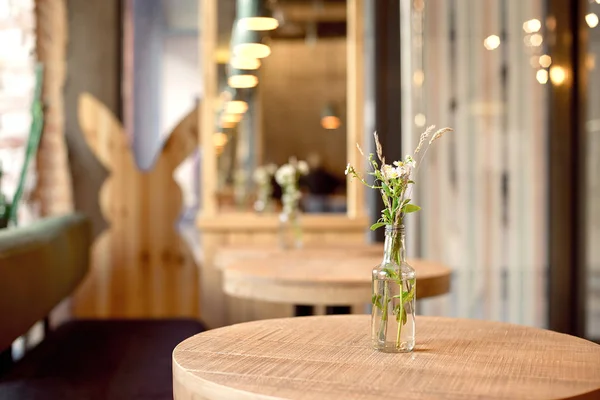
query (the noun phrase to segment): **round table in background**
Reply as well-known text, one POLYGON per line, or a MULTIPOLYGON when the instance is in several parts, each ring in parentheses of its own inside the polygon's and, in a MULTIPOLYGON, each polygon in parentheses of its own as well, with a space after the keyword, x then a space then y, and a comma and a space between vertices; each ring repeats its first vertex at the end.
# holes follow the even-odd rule
POLYGON ((228 245, 217 248, 212 262, 216 268, 221 269, 235 262, 253 259, 262 259, 274 257, 289 257, 293 258, 302 257, 312 257, 326 255, 336 257, 365 256, 382 258, 384 249, 382 242, 369 244, 363 243, 354 244, 340 243, 327 243, 307 243, 300 249, 283 249, 274 245, 262 244, 228 245))
MULTIPOLYGON (((362 250, 358 247, 353 250, 324 249, 303 249, 241 259, 220 265, 223 275, 223 289, 225 293, 235 297, 292 304, 323 305, 331 306, 370 303, 371 299, 371 273, 373 268, 381 262, 382 254, 381 247, 377 252, 373 249, 362 250)), ((418 299, 444 294, 449 291, 451 270, 441 263, 419 259, 407 260, 416 271, 418 299)))
POLYGON ((497 322, 433 317, 417 317, 417 344, 414 352, 401 354, 379 353, 370 347, 370 318, 365 315, 346 315, 262 320, 211 330, 185 340, 176 347, 173 353, 174 396, 176 400, 207 399, 303 399, 307 400, 352 399, 531 399, 600 399, 600 346, 579 338, 539 329, 497 322))

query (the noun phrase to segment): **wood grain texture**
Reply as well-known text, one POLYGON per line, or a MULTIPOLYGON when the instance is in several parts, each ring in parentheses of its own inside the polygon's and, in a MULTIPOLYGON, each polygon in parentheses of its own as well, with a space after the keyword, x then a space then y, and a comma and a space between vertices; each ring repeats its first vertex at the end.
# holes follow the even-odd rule
POLYGON ((179 316, 198 317, 198 293, 197 268, 193 255, 176 230, 175 225, 181 209, 181 192, 173 177, 173 170, 197 147, 197 111, 193 110, 174 130, 164 145, 152 170, 143 172, 137 168, 128 140, 120 124, 102 104, 89 94, 85 94, 80 97, 79 108, 80 123, 88 145, 110 174, 101 191, 99 200, 102 211, 111 227, 94 242, 92 253, 92 264, 90 273, 75 295, 74 306, 76 315, 80 317, 105 318, 125 317, 130 318, 175 317, 179 316))
POLYGON ((384 250, 382 243, 366 244, 349 244, 331 241, 326 242, 318 242, 305 244, 302 249, 296 249, 288 250, 269 244, 247 244, 222 246, 216 249, 213 261, 213 265, 219 269, 223 269, 232 264, 242 260, 257 259, 262 259, 274 257, 285 257, 289 254, 291 257, 306 256, 327 256, 333 254, 343 257, 366 256, 382 257, 384 250))
MULTIPOLYGON (((364 40, 365 34, 364 11, 364 0, 347 0, 347 125, 347 133, 346 150, 349 163, 360 169, 364 168, 364 160, 355 147, 357 143, 364 147, 364 135, 365 119, 364 115, 365 103, 364 40)), ((367 214, 365 201, 364 188, 357 180, 352 181, 348 175, 347 180, 347 201, 348 217, 353 218, 361 217, 367 214)))
MULTIPOLYGON (((203 99, 201 103, 198 123, 199 129, 200 143, 213 143, 213 135, 215 131, 215 112, 218 107, 218 81, 217 60, 218 30, 217 26, 218 20, 218 0, 198 0, 198 23, 202 28, 200 41, 198 40, 200 65, 199 71, 203 85, 203 99)), ((202 148, 202 165, 200 171, 202 189, 201 193, 202 215, 214 215, 217 211, 217 189, 218 183, 217 156, 215 147, 208 145, 202 148)))
POLYGON ((44 65, 44 74, 42 88, 42 101, 44 105, 44 125, 36 160, 36 187, 34 195, 39 202, 41 216, 61 215, 73 211, 73 198, 71 176, 69 169, 67 149, 65 138, 64 86, 66 73, 66 57, 68 34, 68 28, 66 0, 36 0, 35 5, 36 33, 36 52, 37 60, 44 65))
MULTIPOLYGON (((371 270, 380 263, 382 258, 381 248, 376 254, 377 246, 357 245, 352 249, 347 246, 337 245, 328 250, 324 247, 285 251, 277 251, 251 254, 247 251, 241 253, 241 257, 236 261, 220 265, 223 272, 223 288, 226 293, 235 297, 292 304, 335 305, 368 304, 371 298, 371 270)), ((449 293, 451 270, 443 264, 431 261, 415 259, 407 261, 416 269, 417 283, 417 298, 424 298, 449 293)))
POLYGON ((579 338, 539 329, 497 322, 433 317, 417 317, 417 344, 414 352, 407 354, 381 353, 371 349, 369 331, 371 317, 364 315, 276 319, 241 324, 205 332, 180 343, 173 352, 174 395, 176 400, 201 399, 426 399, 600 399, 600 346, 579 338))

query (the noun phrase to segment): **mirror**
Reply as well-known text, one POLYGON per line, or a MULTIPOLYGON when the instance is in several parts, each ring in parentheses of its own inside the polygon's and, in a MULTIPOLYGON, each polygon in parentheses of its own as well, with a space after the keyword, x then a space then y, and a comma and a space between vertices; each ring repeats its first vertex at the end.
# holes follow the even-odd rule
MULTIPOLYGON (((126 0, 124 4, 123 29, 123 122, 129 138, 138 169, 146 173, 154 169, 164 144, 176 127, 197 108, 202 92, 202 80, 198 69, 199 61, 199 43, 201 35, 199 28, 199 0, 126 0)), ((183 204, 182 221, 193 222, 199 206, 199 155, 195 153, 177 167, 174 175, 182 192, 183 204)))
MULTIPOLYGON (((212 141, 216 158, 216 205, 219 211, 253 211, 256 206, 257 185, 253 178, 257 168, 268 164, 283 165, 291 158, 307 161, 310 173, 300 179, 300 187, 303 194, 300 206, 304 213, 346 213, 346 180, 344 174, 347 158, 346 148, 349 123, 347 116, 347 5, 345 0, 325 0, 311 1, 289 0, 264 1, 252 0, 219 0, 216 4, 217 21, 215 57, 216 67, 216 100, 212 109, 214 119, 212 141), (247 7, 260 7, 266 16, 271 16, 277 28, 258 32, 239 29, 247 7), (268 56, 254 59, 256 65, 244 65, 239 51, 232 51, 235 45, 253 43, 244 50, 255 56, 255 51, 269 52, 268 56)), ((273 199, 280 197, 280 191, 273 178, 273 199)))

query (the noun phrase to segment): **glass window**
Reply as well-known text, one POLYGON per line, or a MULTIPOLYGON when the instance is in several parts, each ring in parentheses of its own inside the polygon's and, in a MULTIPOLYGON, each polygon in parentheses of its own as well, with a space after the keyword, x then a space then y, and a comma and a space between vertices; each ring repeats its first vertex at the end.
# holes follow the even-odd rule
POLYGON ((600 70, 596 64, 600 57, 600 30, 598 26, 600 11, 600 4, 596 1, 589 3, 588 9, 585 18, 589 31, 588 39, 589 46, 587 50, 586 63, 588 77, 586 129, 587 138, 585 143, 587 166, 586 202, 587 206, 586 231, 587 247, 586 262, 588 279, 587 296, 587 321, 586 336, 596 340, 600 340, 600 249, 598 245, 600 241, 600 70))
POLYGON ((554 22, 544 16, 544 0, 492 0, 480 1, 464 0, 442 1, 403 0, 401 11, 402 98, 403 128, 403 148, 412 152, 421 133, 431 124, 454 127, 455 131, 432 147, 416 178, 418 190, 415 200, 426 211, 419 214, 420 221, 412 227, 414 240, 410 254, 446 261, 454 270, 451 293, 441 298, 422 301, 420 313, 497 320, 542 327, 546 326, 547 230, 547 107, 550 58, 546 50, 554 22))

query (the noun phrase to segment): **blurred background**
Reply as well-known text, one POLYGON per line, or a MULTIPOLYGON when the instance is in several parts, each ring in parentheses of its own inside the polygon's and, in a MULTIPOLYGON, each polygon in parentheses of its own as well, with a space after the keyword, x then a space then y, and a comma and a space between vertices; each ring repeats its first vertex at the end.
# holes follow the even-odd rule
MULTIPOLYGON (((259 2, 276 22, 277 27, 257 34, 236 29, 244 0, 127 0, 73 1, 0 0, 0 211, 6 210, 19 190, 18 226, 25 226, 46 217, 76 210, 88 215, 95 239, 141 203, 148 212, 134 222, 152 232, 175 223, 194 255, 197 271, 169 284, 191 303, 160 315, 185 315, 211 321, 201 310, 212 305, 202 286, 215 284, 208 276, 198 280, 210 258, 215 229, 238 225, 237 239, 254 234, 246 216, 256 214, 257 184, 252 175, 257 168, 269 164, 283 165, 292 157, 308 162, 311 171, 300 180, 302 214, 362 221, 356 231, 364 241, 381 241, 382 235, 365 229, 381 215, 377 192, 359 190, 343 176, 346 163, 358 161, 354 142, 371 151, 373 131, 378 131, 389 159, 399 159, 414 150, 420 134, 430 125, 453 127, 455 131, 441 140, 419 172, 414 200, 424 209, 408 222, 409 255, 443 261, 453 269, 451 293, 419 302, 420 314, 489 319, 553 329, 600 341, 600 75, 597 63, 600 50, 600 0, 363 0, 274 0, 259 2), (129 196, 129 180, 115 186, 117 174, 134 175, 124 163, 103 162, 99 152, 127 154, 149 187, 160 180, 171 182, 160 155, 186 146, 183 141, 166 145, 180 124, 190 114, 198 123, 172 173, 182 195, 169 183, 151 190, 130 203, 110 199, 129 196), (110 126, 125 139, 86 138, 84 115, 95 115, 92 127, 110 126), (36 138, 33 108, 37 87, 45 124, 36 138), (84 93, 102 104, 93 110, 79 102, 84 93), (234 49, 240 44, 258 44, 243 54, 234 49), (36 78, 36 65, 43 65, 43 81, 36 78), (113 184, 111 191, 103 188, 105 181, 113 184), (253 53, 268 48, 268 56, 253 53)), ((113 315, 92 306, 80 308, 82 316, 113 315)), ((281 191, 275 183, 272 198, 277 207, 281 191)), ((113 287, 100 296, 109 302, 113 287)))

